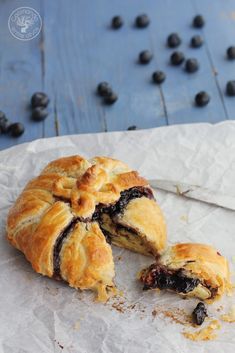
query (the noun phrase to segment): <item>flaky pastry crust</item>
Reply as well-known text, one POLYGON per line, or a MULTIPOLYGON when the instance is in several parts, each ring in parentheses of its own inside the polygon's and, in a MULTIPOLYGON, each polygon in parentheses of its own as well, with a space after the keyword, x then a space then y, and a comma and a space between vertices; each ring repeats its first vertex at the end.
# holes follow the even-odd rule
MULTIPOLYGON (((101 218, 102 212, 109 214, 113 222, 117 221, 126 225, 126 238, 132 227, 137 237, 144 239, 150 244, 148 253, 157 255, 164 249, 166 241, 166 229, 163 216, 153 197, 147 181, 120 161, 105 157, 96 157, 88 161, 80 156, 70 156, 53 161, 46 166, 40 175, 29 182, 10 210, 7 221, 7 237, 11 244, 23 252, 37 273, 66 281, 71 286, 75 288, 96 290, 100 300, 106 300, 114 288, 114 266, 111 248, 107 241, 107 232, 103 233, 101 218)), ((132 250, 141 252, 138 248, 128 247, 132 250)))

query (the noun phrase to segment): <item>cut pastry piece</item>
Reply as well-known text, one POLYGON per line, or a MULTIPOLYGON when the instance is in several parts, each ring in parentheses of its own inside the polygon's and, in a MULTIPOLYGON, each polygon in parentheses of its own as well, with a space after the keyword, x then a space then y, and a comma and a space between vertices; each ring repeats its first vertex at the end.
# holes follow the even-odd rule
POLYGON ((158 256, 165 247, 166 239, 166 227, 162 212, 154 199, 151 189, 147 187, 135 187, 122 192, 119 200, 114 205, 102 210, 100 216, 100 224, 101 228, 112 243, 118 246, 126 248, 133 251, 141 253, 145 255, 151 255, 158 256))
POLYGON ((145 254, 159 255, 165 247, 166 239, 166 228, 162 213, 155 201, 147 181, 122 162, 107 157, 95 157, 89 161, 79 156, 71 156, 62 158, 49 163, 39 176, 29 182, 9 212, 7 223, 7 236, 12 245, 21 250, 37 272, 47 276, 63 280, 73 287, 82 289, 90 289, 98 292, 98 300, 106 300, 114 291, 114 265, 110 246, 107 241, 111 240, 114 244, 145 254))
POLYGON ((177 244, 169 248, 157 261, 157 262, 141 272, 140 279, 144 284, 144 290, 155 289, 165 289, 176 292, 183 296, 190 297, 197 297, 202 300, 207 300, 210 302, 220 298, 225 292, 231 289, 230 273, 229 270, 228 262, 222 255, 209 245, 193 243, 183 243, 181 244, 177 244))

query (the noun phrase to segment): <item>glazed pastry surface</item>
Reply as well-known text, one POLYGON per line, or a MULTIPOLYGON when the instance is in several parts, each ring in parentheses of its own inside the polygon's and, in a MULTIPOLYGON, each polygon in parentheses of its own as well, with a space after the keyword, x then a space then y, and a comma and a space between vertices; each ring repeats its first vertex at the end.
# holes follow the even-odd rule
POLYGON ((99 300, 106 300, 114 290, 114 266, 111 248, 109 242, 128 249, 149 255, 158 255, 164 250, 166 242, 166 228, 163 215, 153 196, 147 181, 121 161, 105 157, 96 157, 88 161, 80 156, 71 156, 58 159, 48 164, 39 176, 29 182, 10 210, 7 221, 7 237, 11 244, 23 252, 35 271, 44 275, 64 280, 72 287, 82 289, 91 289, 97 292, 99 300))

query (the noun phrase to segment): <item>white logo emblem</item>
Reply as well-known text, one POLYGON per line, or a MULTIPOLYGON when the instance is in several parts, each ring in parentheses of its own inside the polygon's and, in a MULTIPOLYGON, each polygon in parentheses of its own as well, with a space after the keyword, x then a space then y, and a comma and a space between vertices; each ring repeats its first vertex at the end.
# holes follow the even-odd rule
POLYGON ((8 26, 11 34, 16 38, 20 40, 26 41, 30 40, 34 38, 40 33, 42 25, 42 21, 41 17, 38 12, 34 9, 29 7, 22 7, 15 9, 11 14, 8 20, 8 26))

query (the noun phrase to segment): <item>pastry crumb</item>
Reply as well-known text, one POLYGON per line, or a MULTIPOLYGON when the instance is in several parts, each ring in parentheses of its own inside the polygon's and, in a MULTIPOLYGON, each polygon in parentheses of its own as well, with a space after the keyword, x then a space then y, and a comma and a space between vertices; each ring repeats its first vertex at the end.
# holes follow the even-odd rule
POLYGON ((233 305, 230 311, 226 314, 224 314, 220 316, 221 320, 229 323, 234 323, 235 321, 235 305, 233 305))
POLYGON ((160 315, 162 315, 166 318, 170 319, 170 321, 179 324, 186 326, 191 325, 191 326, 195 326, 192 322, 191 315, 188 315, 183 309, 172 307, 167 310, 163 307, 159 306, 156 306, 154 310, 152 311, 152 315, 154 318, 160 315))
POLYGON ((180 220, 185 221, 183 222, 188 222, 188 217, 186 215, 182 215, 180 218, 180 220))
POLYGON ((75 322, 74 326, 74 330, 77 330, 77 332, 80 328, 80 322, 78 321, 76 322, 75 322))
POLYGON ((218 320, 214 319, 205 327, 195 332, 191 332, 185 331, 182 333, 186 338, 191 340, 194 341, 202 341, 213 340, 217 338, 217 333, 215 333, 215 330, 217 330, 221 328, 221 325, 218 320))

